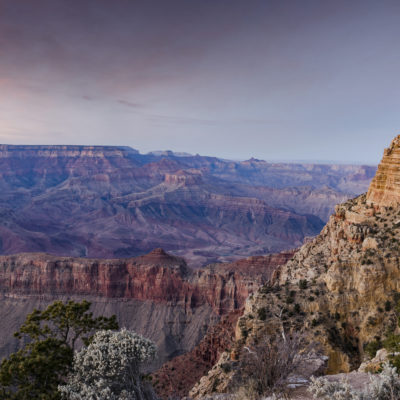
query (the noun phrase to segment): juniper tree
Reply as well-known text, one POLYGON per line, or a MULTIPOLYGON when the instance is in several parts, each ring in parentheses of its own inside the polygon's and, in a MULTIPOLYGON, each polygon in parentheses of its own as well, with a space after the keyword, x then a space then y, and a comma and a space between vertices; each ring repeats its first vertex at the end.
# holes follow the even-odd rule
POLYGON ((72 365, 74 349, 79 341, 88 344, 96 330, 103 329, 119 329, 115 316, 108 318, 100 316, 95 318, 89 310, 92 303, 85 301, 80 302, 69 301, 65 303, 57 300, 43 311, 36 309, 26 317, 25 321, 15 335, 20 341, 20 349, 1 362, 0 369, 0 398, 10 400, 56 400, 61 398, 57 388, 71 369, 72 365))

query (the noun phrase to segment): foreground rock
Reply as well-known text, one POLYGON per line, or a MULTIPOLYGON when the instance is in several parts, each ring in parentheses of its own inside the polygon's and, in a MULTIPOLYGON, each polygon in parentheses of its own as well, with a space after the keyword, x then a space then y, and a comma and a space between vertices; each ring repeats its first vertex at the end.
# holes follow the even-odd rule
POLYGON ((397 156, 400 152, 400 141, 398 136, 386 152, 382 163, 367 195, 362 195, 338 206, 319 236, 302 247, 287 264, 277 270, 271 283, 265 286, 246 300, 244 313, 237 323, 235 344, 229 353, 223 353, 220 360, 231 363, 231 371, 228 375, 218 364, 192 390, 194 397, 201 398, 211 393, 211 387, 223 392, 235 386, 238 373, 234 366, 246 355, 246 350, 271 337, 278 339, 284 333, 298 332, 302 334, 304 348, 317 347, 328 357, 325 374, 347 373, 358 368, 366 356, 364 349, 369 342, 384 338, 388 331, 397 329, 397 317, 394 307, 397 302, 400 288, 400 192, 389 182, 397 182, 397 156), (385 185, 378 184, 382 179, 389 184, 385 185))

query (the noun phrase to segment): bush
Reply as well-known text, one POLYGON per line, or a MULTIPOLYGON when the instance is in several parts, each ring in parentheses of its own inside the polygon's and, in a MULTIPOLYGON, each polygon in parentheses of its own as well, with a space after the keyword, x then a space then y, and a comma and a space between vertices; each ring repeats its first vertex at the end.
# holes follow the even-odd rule
POLYGON ((350 385, 344 380, 337 382, 331 382, 324 378, 316 378, 312 377, 308 390, 312 394, 315 399, 332 400, 332 399, 339 400, 356 400, 361 399, 361 397, 357 397, 356 393, 352 389, 350 385))
POLYGON ((367 344, 365 348, 365 351, 370 357, 371 358, 375 357, 377 351, 382 348, 382 343, 379 341, 372 341, 367 344))
POLYGON ((311 383, 308 389, 313 395, 314 399, 329 400, 333 399, 338 400, 395 400, 400 398, 400 378, 396 371, 396 368, 391 367, 388 363, 385 363, 381 374, 375 375, 370 375, 370 383, 364 391, 356 391, 344 380, 337 382, 330 382, 325 378, 311 378, 311 383))
POLYGON ((243 394, 243 398, 247 399, 256 399, 268 396, 277 395, 285 392, 288 377, 298 368, 301 362, 298 354, 301 348, 301 336, 294 334, 289 337, 285 336, 285 340, 279 339, 273 342, 270 338, 247 350, 242 357, 238 370, 240 375, 239 380, 240 387, 236 391, 243 394))
POLYGON ((267 315, 267 311, 265 307, 263 307, 257 310, 257 312, 258 318, 263 321, 266 319, 267 315))
POLYGON ((385 349, 389 352, 389 359, 392 365, 399 369, 400 369, 400 335, 397 335, 391 332, 383 342, 383 345, 385 349))
POLYGON ((303 290, 307 289, 308 285, 308 283, 306 279, 302 280, 300 280, 299 283, 299 287, 302 291, 303 290))
POLYGON ((232 365, 231 364, 226 362, 227 363, 222 363, 221 365, 221 369, 222 369, 224 373, 228 373, 231 372, 232 368, 232 365))
POLYGON ((63 399, 74 400, 92 399, 103 400, 147 399, 155 397, 152 393, 151 389, 142 382, 140 368, 143 363, 154 358, 156 351, 154 343, 133 332, 124 329, 114 332, 110 330, 104 330, 96 333, 90 345, 75 353, 72 373, 68 376, 66 384, 58 386, 63 399))
POLYGON ((64 380, 66 374, 71 370, 75 344, 79 341, 89 343, 97 329, 119 329, 115 316, 109 318, 103 317, 94 318, 89 310, 91 304, 85 300, 80 303, 72 301, 65 303, 57 301, 42 311, 36 309, 27 316, 26 320, 15 335, 24 345, 18 352, 11 354, 9 358, 2 361, 0 368, 0 399, 25 399, 56 400, 61 397, 56 387, 64 380))

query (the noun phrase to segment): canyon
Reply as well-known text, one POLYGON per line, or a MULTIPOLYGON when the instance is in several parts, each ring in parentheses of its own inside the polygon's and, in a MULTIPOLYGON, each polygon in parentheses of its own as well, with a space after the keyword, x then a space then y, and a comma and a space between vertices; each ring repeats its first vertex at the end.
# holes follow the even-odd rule
POLYGON ((0 145, 0 253, 43 252, 63 256, 98 258, 118 258, 140 256, 160 247, 171 253, 185 258, 190 265, 197 267, 216 262, 228 262, 254 255, 278 252, 300 246, 305 238, 318 234, 336 204, 365 191, 376 169, 372 166, 298 164, 269 163, 261 160, 233 161, 216 158, 173 153, 168 151, 143 154, 129 147, 95 146, 22 146, 0 145))
MULTIPOLYGON (((277 284, 287 265, 292 265, 327 229, 314 239, 337 204, 366 190, 377 168, 371 166, 268 163, 261 160, 234 161, 168 152, 152 152, 144 155, 129 147, 87 146, 21 146, 1 145, 0 150, 0 285, 0 317, 2 324, 0 339, 0 358, 18 349, 12 334, 34 308, 42 309, 57 299, 89 300, 96 315, 116 315, 120 324, 153 340, 158 348, 158 359, 149 367, 157 393, 164 398, 187 395, 191 389, 194 397, 206 394, 210 387, 223 391, 224 377, 209 373, 209 384, 195 385, 209 370, 216 371, 221 359, 227 360, 226 351, 231 348, 229 357, 237 357, 246 342, 240 335, 247 331, 246 338, 254 338, 260 287, 277 284), (291 250, 306 243, 299 252, 291 250)), ((365 232, 357 227, 354 234, 355 239, 365 232)), ((262 297, 267 310, 269 298, 262 297)), ((343 365, 344 355, 338 352, 343 365)))

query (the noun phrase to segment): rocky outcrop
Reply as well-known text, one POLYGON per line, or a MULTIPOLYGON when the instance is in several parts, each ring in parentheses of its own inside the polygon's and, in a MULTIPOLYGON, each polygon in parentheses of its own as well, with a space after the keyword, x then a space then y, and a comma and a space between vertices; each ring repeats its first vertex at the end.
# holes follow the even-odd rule
MULTIPOLYGON (((364 350, 368 343, 384 338, 388 331, 397 330, 397 316, 394 308, 399 300, 400 282, 400 207, 392 202, 394 195, 393 185, 382 186, 383 190, 379 194, 376 190, 379 179, 374 179, 368 193, 337 206, 327 224, 318 236, 301 247, 291 260, 276 271, 271 282, 246 299, 244 315, 239 318, 236 328, 236 341, 230 352, 222 354, 219 363, 190 391, 194 397, 201 397, 208 394, 211 387, 226 391, 234 385, 237 374, 234 367, 243 357, 245 350, 267 339, 281 340, 282 334, 289 335, 293 332, 298 332, 302 335, 304 348, 319 347, 328 358, 326 373, 348 372, 357 368, 366 356, 364 350), (233 367, 227 375, 220 366, 222 359, 233 367)), ((396 182, 396 168, 387 168, 389 162, 387 157, 391 157, 399 151, 400 141, 396 138, 378 170, 377 176, 385 171, 386 182, 396 182)))
POLYGON ((201 171, 193 169, 195 170, 191 170, 185 171, 181 170, 174 173, 166 173, 164 183, 167 185, 177 185, 181 186, 192 185, 199 185, 203 183, 201 171))
POLYGON ((294 253, 285 253, 252 258, 230 265, 221 265, 221 271, 216 264, 202 270, 191 270, 183 259, 167 254, 161 249, 157 249, 146 255, 127 259, 114 259, 108 260, 62 257, 57 257, 46 254, 24 254, 0 257, 0 318, 2 322, 0 333, 0 355, 4 355, 15 349, 15 342, 12 338, 12 334, 30 311, 35 307, 43 308, 56 299, 91 299, 96 313, 117 314, 120 324, 136 331, 154 340, 159 348, 159 357, 155 366, 159 366, 168 359, 191 350, 202 338, 209 328, 215 324, 222 316, 243 307, 245 298, 257 288, 257 282, 261 284, 267 281, 277 266, 289 259, 294 253))
POLYGON ((159 247, 187 259, 190 265, 200 266, 215 262, 228 262, 258 254, 272 253, 300 246, 305 236, 314 236, 320 231, 334 204, 355 192, 360 194, 367 186, 374 167, 352 166, 323 166, 299 164, 273 164, 263 161, 233 162, 216 158, 175 154, 171 152, 142 155, 128 147, 96 146, 21 146, 1 145, 0 150, 0 254, 13 254, 23 252, 43 252, 65 256, 97 258, 117 258, 138 256, 159 247))
POLYGON ((262 285, 269 281, 273 273, 277 267, 284 264, 293 257, 296 251, 285 252, 263 256, 256 256, 230 263, 213 264, 195 272, 192 281, 196 283, 201 289, 203 293, 207 298, 208 302, 219 315, 224 315, 234 310, 242 308, 248 296, 255 291, 262 285))
POLYGON ((152 375, 154 388, 159 396, 164 399, 170 398, 172 396, 182 398, 188 395, 189 391, 196 382, 211 369, 214 364, 218 361, 221 354, 231 347, 234 342, 235 334, 234 336, 236 322, 243 310, 236 310, 223 317, 219 322, 210 329, 198 345, 191 351, 175 358, 165 364, 157 371, 152 375))
POLYGON ((217 309, 222 317, 220 321, 210 329, 198 345, 190 352, 175 358, 166 364, 152 376, 158 393, 163 398, 173 396, 185 397, 191 388, 215 363, 223 352, 233 345, 235 334, 235 326, 238 318, 242 313, 245 299, 261 285, 269 281, 273 273, 279 265, 283 265, 296 253, 292 251, 264 256, 251 257, 231 263, 211 265, 201 270, 196 271, 194 280, 202 287, 214 309, 217 309))
POLYGON ((379 166, 376 174, 371 183, 367 196, 367 201, 376 205, 385 206, 397 206, 400 202, 400 134, 392 142, 389 148, 385 149, 383 158, 379 166))

